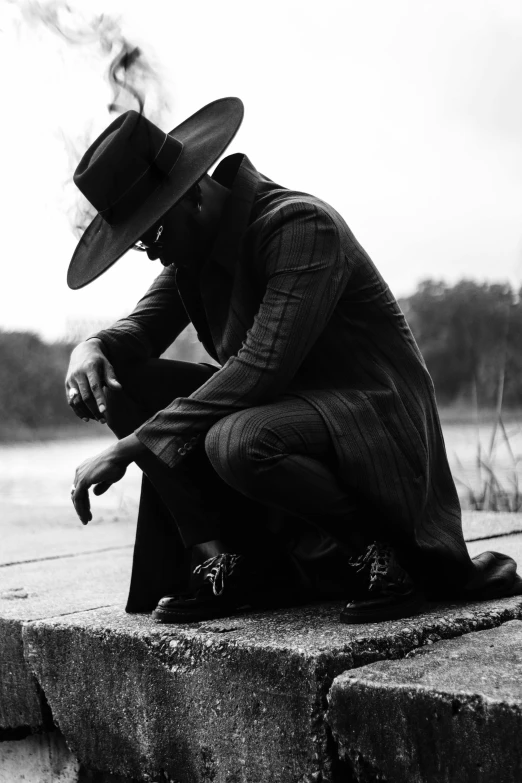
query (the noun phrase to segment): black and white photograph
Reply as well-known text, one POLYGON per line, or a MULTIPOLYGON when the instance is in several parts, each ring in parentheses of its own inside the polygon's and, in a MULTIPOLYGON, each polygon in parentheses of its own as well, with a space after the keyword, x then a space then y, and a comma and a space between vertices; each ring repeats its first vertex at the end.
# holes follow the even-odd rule
POLYGON ((522 5, 514 0, 219 0, 0 0, 2 264, 0 270, 0 783, 522 783, 522 5))

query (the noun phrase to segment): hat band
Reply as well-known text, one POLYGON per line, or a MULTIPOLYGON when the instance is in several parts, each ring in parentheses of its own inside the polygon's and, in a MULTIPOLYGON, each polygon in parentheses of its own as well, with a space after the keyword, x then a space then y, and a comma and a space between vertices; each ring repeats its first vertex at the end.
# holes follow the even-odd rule
POLYGON ((183 143, 167 134, 156 156, 149 166, 116 201, 99 212, 100 216, 111 226, 128 219, 132 213, 142 205, 166 179, 179 158, 183 149, 183 143), (175 146, 166 142, 168 141, 175 142, 175 146))

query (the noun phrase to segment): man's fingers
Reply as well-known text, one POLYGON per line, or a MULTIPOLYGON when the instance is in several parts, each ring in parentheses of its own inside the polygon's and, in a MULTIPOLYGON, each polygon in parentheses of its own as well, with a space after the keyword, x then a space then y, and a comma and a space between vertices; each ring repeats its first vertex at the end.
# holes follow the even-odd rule
POLYGON ((104 493, 112 486, 112 482, 101 482, 96 485, 95 485, 93 489, 93 493, 98 496, 104 493))
POLYGON ((87 376, 92 395, 93 395, 98 413, 98 417, 101 422, 105 424, 106 401, 100 374, 96 372, 90 372, 87 376))
POLYGON ((105 375, 106 385, 114 389, 120 390, 123 388, 116 377, 114 369, 109 361, 105 361, 105 375))
POLYGON ((85 363, 81 369, 68 374, 66 381, 66 386, 68 401, 76 415, 83 419, 88 419, 92 418, 106 424, 106 387, 121 390, 121 385, 117 379, 113 368, 109 361, 103 357, 98 357, 85 363))
POLYGON ((76 485, 75 491, 71 493, 71 498, 77 514, 83 524, 87 524, 92 519, 92 515, 90 509, 90 503, 88 489, 80 483, 76 485))
POLYGON ((78 385, 83 403, 90 412, 90 413, 93 418, 98 419, 100 415, 95 397, 93 395, 91 389, 91 382, 89 378, 78 378, 78 385))
POLYGON ((79 392, 74 396, 69 395, 68 399, 70 408, 72 409, 76 416, 80 418, 85 421, 88 421, 93 418, 92 414, 86 407, 83 403, 81 396, 79 392))

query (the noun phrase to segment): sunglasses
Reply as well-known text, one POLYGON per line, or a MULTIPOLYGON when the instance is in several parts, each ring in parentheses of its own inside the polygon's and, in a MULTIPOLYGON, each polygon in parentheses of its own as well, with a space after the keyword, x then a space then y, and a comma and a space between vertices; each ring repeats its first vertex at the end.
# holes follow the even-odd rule
POLYGON ((143 234, 141 238, 133 245, 133 249, 143 252, 153 249, 160 249, 162 245, 159 240, 163 232, 163 225, 155 224, 143 234))
MULTIPOLYGON (((162 249, 163 244, 159 241, 164 229, 163 222, 165 215, 144 233, 138 241, 133 244, 133 249, 143 252, 153 250, 156 252, 162 249)), ((184 198, 185 199, 192 202, 198 211, 201 212, 202 206, 202 194, 200 185, 196 183, 187 193, 184 198)))

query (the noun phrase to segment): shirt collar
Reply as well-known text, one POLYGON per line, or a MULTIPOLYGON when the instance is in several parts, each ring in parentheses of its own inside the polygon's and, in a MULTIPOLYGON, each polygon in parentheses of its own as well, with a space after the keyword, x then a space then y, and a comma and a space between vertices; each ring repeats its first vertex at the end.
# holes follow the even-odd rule
POLYGON ((230 189, 230 194, 225 202, 219 230, 209 260, 219 263, 228 273, 232 274, 241 249, 242 239, 249 224, 252 208, 259 185, 260 176, 255 168, 246 155, 239 153, 226 157, 216 168, 213 177, 218 183, 230 189))

